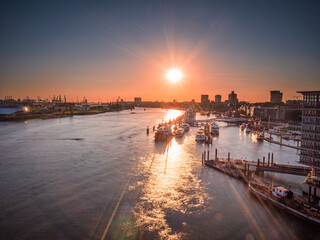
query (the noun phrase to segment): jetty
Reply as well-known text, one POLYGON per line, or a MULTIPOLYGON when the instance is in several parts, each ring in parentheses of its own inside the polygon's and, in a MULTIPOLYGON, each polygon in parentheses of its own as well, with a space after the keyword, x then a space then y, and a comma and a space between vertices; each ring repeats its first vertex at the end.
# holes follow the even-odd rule
POLYGON ((215 149, 215 154, 213 159, 210 159, 210 152, 205 150, 202 154, 202 164, 209 167, 213 168, 230 176, 243 181, 248 182, 253 175, 264 175, 264 172, 270 172, 287 174, 303 176, 306 176, 310 173, 311 169, 310 167, 295 165, 280 164, 273 161, 273 154, 268 153, 268 160, 264 156, 261 162, 260 158, 256 161, 251 161, 239 159, 234 159, 230 158, 230 154, 229 152, 227 158, 219 158, 217 153, 217 149, 215 149))
POLYGON ((282 142, 282 138, 281 137, 281 141, 275 141, 273 140, 269 137, 264 137, 264 140, 270 142, 270 143, 274 143, 282 146, 293 148, 299 150, 300 150, 299 141, 297 142, 297 146, 289 145, 291 144, 286 144, 282 142))

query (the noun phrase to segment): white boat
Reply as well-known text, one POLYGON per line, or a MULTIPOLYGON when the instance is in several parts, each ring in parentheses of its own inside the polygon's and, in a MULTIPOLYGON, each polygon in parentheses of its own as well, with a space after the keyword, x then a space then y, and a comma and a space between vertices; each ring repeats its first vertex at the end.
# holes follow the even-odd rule
POLYGON ((211 134, 216 135, 220 134, 219 133, 219 127, 216 123, 212 123, 211 126, 210 130, 211 134))
POLYGON ((182 128, 180 128, 176 130, 175 135, 177 137, 182 137, 184 133, 184 129, 182 128))
POLYGON ((190 123, 194 123, 196 120, 196 113, 194 109, 193 108, 189 108, 185 113, 185 122, 189 124, 190 123))
POLYGON ((272 194, 275 196, 279 198, 286 197, 288 194, 289 192, 290 191, 285 188, 281 186, 277 186, 279 187, 274 187, 272 191, 272 194))
POLYGON ((185 131, 189 131, 190 127, 189 124, 186 123, 182 125, 182 127, 184 130, 185 131))
POLYGON ((205 140, 205 135, 203 131, 198 131, 196 135, 196 139, 194 139, 198 142, 206 141, 205 140))
POLYGON ((159 125, 155 133, 155 141, 163 141, 167 140, 167 138, 171 136, 171 130, 169 126, 165 124, 166 125, 159 125))

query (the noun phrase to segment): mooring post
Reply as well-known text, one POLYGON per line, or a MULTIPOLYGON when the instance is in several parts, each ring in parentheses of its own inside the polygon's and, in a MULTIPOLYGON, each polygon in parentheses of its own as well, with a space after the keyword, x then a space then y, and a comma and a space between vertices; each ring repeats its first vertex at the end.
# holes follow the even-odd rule
POLYGON ((204 151, 204 162, 206 158, 206 151, 204 151))
POLYGON ((270 158, 270 151, 268 154, 268 162, 270 158))
POLYGON ((209 151, 207 151, 207 161, 209 161, 209 151))
POLYGON ((263 166, 265 166, 265 157, 263 157, 263 166))
POLYGON ((270 164, 270 160, 268 158, 268 166, 267 164, 268 168, 270 164))
POLYGON ((258 161, 257 163, 258 169, 260 164, 260 159, 258 157, 258 161))
POLYGON ((147 125, 147 136, 149 133, 149 127, 147 125))
POLYGON ((228 162, 230 162, 230 152, 228 152, 228 162))
POLYGON ((216 162, 218 157, 217 154, 217 147, 215 150, 215 160, 216 162))
POLYGON ((310 204, 311 198, 311 186, 309 186, 308 197, 308 201, 310 204))
POLYGON ((273 156, 271 159, 271 166, 273 166, 273 156))
POLYGON ((202 166, 203 164, 203 152, 202 154, 202 166))
POLYGON ((271 160, 273 163, 273 152, 271 156, 271 160))

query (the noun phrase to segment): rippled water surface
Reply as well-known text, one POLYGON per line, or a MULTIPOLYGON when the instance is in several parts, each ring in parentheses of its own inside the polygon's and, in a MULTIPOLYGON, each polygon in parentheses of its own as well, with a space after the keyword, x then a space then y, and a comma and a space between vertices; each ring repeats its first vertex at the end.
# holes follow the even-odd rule
MULTIPOLYGON (((0 124, 0 211, 0 239, 190 239, 289 239, 318 238, 320 232, 317 227, 310 225, 260 201, 250 194, 246 185, 201 165, 201 153, 207 149, 213 157, 214 149, 218 147, 218 156, 226 156, 229 151, 233 158, 256 160, 273 151, 276 162, 297 164, 298 158, 297 150, 265 142, 260 143, 250 134, 245 134, 236 127, 229 127, 220 122, 220 134, 209 147, 195 142, 195 134, 198 128, 193 128, 181 139, 174 139, 168 144, 154 142, 152 128, 155 123, 178 116, 180 112, 172 110, 150 109, 135 109, 132 115, 130 111, 48 120, 33 120, 25 122, 0 124), (151 128, 150 135, 146 134, 147 125, 151 128)), ((299 192, 300 184, 305 178, 281 174, 275 174, 276 183, 287 186, 291 185, 294 191, 299 192)), ((266 174, 266 179, 273 176, 266 174)))

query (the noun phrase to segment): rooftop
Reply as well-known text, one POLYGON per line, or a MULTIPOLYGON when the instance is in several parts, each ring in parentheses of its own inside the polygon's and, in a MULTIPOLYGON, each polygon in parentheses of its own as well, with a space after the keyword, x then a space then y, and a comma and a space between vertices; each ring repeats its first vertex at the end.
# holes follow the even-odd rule
POLYGON ((297 93, 308 94, 320 94, 320 90, 316 91, 297 91, 297 93))

